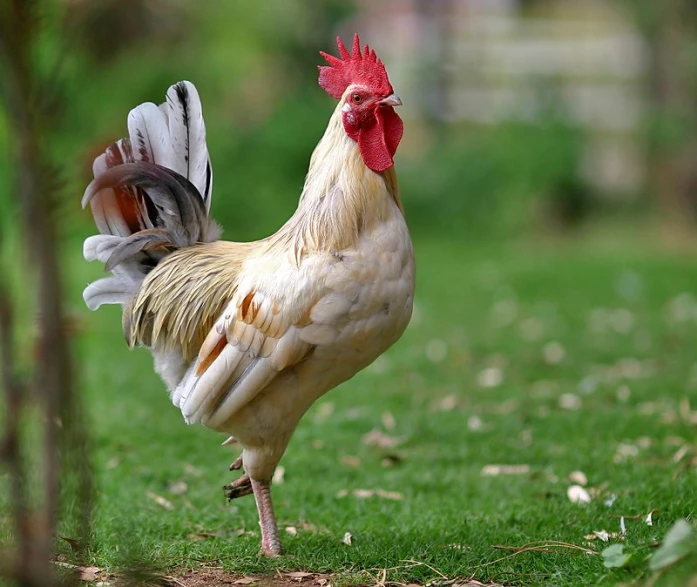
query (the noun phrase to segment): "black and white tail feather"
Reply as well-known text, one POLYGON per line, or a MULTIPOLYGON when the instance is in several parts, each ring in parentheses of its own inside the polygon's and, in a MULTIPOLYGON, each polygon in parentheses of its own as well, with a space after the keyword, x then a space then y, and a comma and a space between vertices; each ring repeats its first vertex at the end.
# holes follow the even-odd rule
POLYGON ((93 162, 94 179, 86 189, 82 202, 84 208, 89 202, 96 225, 101 234, 87 238, 84 244, 84 256, 87 261, 100 260, 112 274, 91 284, 82 292, 85 302, 92 311, 104 304, 127 304, 137 291, 148 272, 165 256, 174 250, 219 239, 219 228, 208 216, 211 202, 212 170, 206 143, 205 128, 200 99, 195 86, 186 80, 169 87, 165 102, 158 107, 152 103, 141 104, 130 112, 128 118, 129 137, 115 142, 93 162))

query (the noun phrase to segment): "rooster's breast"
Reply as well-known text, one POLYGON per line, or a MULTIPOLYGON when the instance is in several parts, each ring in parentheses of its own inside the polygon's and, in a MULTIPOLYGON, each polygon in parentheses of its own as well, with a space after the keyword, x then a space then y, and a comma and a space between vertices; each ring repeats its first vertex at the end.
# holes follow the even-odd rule
POLYGON ((341 379, 349 377, 372 362, 402 335, 412 314, 414 287, 414 263, 413 250, 406 225, 401 214, 396 214, 390 220, 380 223, 370 231, 361 235, 354 248, 335 253, 336 262, 329 267, 325 277, 326 299, 318 302, 313 310, 312 318, 319 322, 334 322, 336 336, 330 345, 318 345, 315 352, 316 360, 328 361, 328 365, 343 365, 341 379))

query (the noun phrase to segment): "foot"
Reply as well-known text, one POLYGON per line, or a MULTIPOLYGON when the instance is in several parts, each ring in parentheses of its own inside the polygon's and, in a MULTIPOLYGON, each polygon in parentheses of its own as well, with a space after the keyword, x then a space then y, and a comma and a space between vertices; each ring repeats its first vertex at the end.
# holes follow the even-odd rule
POLYGON ((237 498, 253 493, 251 482, 249 476, 245 473, 230 484, 223 486, 225 497, 230 501, 237 498))
POLYGON ((259 556, 263 556, 269 558, 276 558, 281 557, 284 553, 282 547, 277 548, 271 547, 264 547, 263 545, 259 552, 259 556))

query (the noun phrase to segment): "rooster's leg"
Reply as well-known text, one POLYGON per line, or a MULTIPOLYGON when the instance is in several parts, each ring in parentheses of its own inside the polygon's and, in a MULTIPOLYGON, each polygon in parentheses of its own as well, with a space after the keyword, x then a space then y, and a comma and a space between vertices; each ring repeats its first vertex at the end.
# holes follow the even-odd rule
POLYGON ((282 547, 279 535, 272 503, 269 482, 260 482, 255 480, 251 480, 251 484, 256 500, 261 531, 261 544, 262 554, 271 557, 279 556, 282 552, 282 547))
POLYGON ((251 482, 248 474, 244 474, 228 485, 223 486, 225 497, 230 500, 247 495, 253 492, 251 482))

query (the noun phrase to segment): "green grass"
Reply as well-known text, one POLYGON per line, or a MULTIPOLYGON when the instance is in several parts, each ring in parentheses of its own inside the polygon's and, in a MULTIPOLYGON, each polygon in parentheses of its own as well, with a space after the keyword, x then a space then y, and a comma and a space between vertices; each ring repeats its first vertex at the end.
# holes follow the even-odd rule
MULTIPOLYGON (((93 438, 96 494, 91 564, 114 570, 136 560, 173 573, 179 568, 211 563, 240 574, 272 573, 276 569, 337 573, 336 584, 368 582, 386 567, 388 580, 407 582, 473 576, 480 581, 527 585, 610 585, 650 579, 646 559, 675 520, 693 517, 697 506, 697 257, 664 253, 628 246, 590 247, 580 242, 491 247, 453 242, 417 242, 417 289, 415 317, 403 339, 373 366, 321 399, 303 419, 282 462, 285 479, 273 491, 287 556, 273 562, 257 556, 259 537, 255 506, 251 496, 226 505, 220 487, 234 478, 226 469, 237 453, 219 444, 225 438, 202 427, 187 427, 169 400, 145 350, 128 351, 122 339, 118 309, 108 307, 92 315, 82 308, 78 290, 101 271, 77 260, 72 267, 70 308, 84 314, 85 330, 78 342, 80 374, 93 438), (608 544, 583 538, 594 531, 620 532, 620 516, 643 516, 657 509, 652 527, 641 519, 626 519, 625 550, 634 553, 626 569, 606 570, 601 557, 562 547, 556 552, 521 552, 492 548, 558 540, 600 552, 608 544), (576 505, 567 498, 568 475, 577 469, 586 474, 593 501, 576 505), (528 473, 492 476, 481 475, 488 464, 529 465, 528 473), (364 437, 374 429, 399 442, 394 448, 369 445, 364 437), (400 494, 400 499, 354 497, 353 489, 379 489, 400 494), (164 497, 174 508, 160 506, 151 496, 164 497), (341 543, 346 531, 352 534, 351 546, 341 543)), ((697 552, 660 575, 657 585, 681 585, 697 575, 697 552)))

